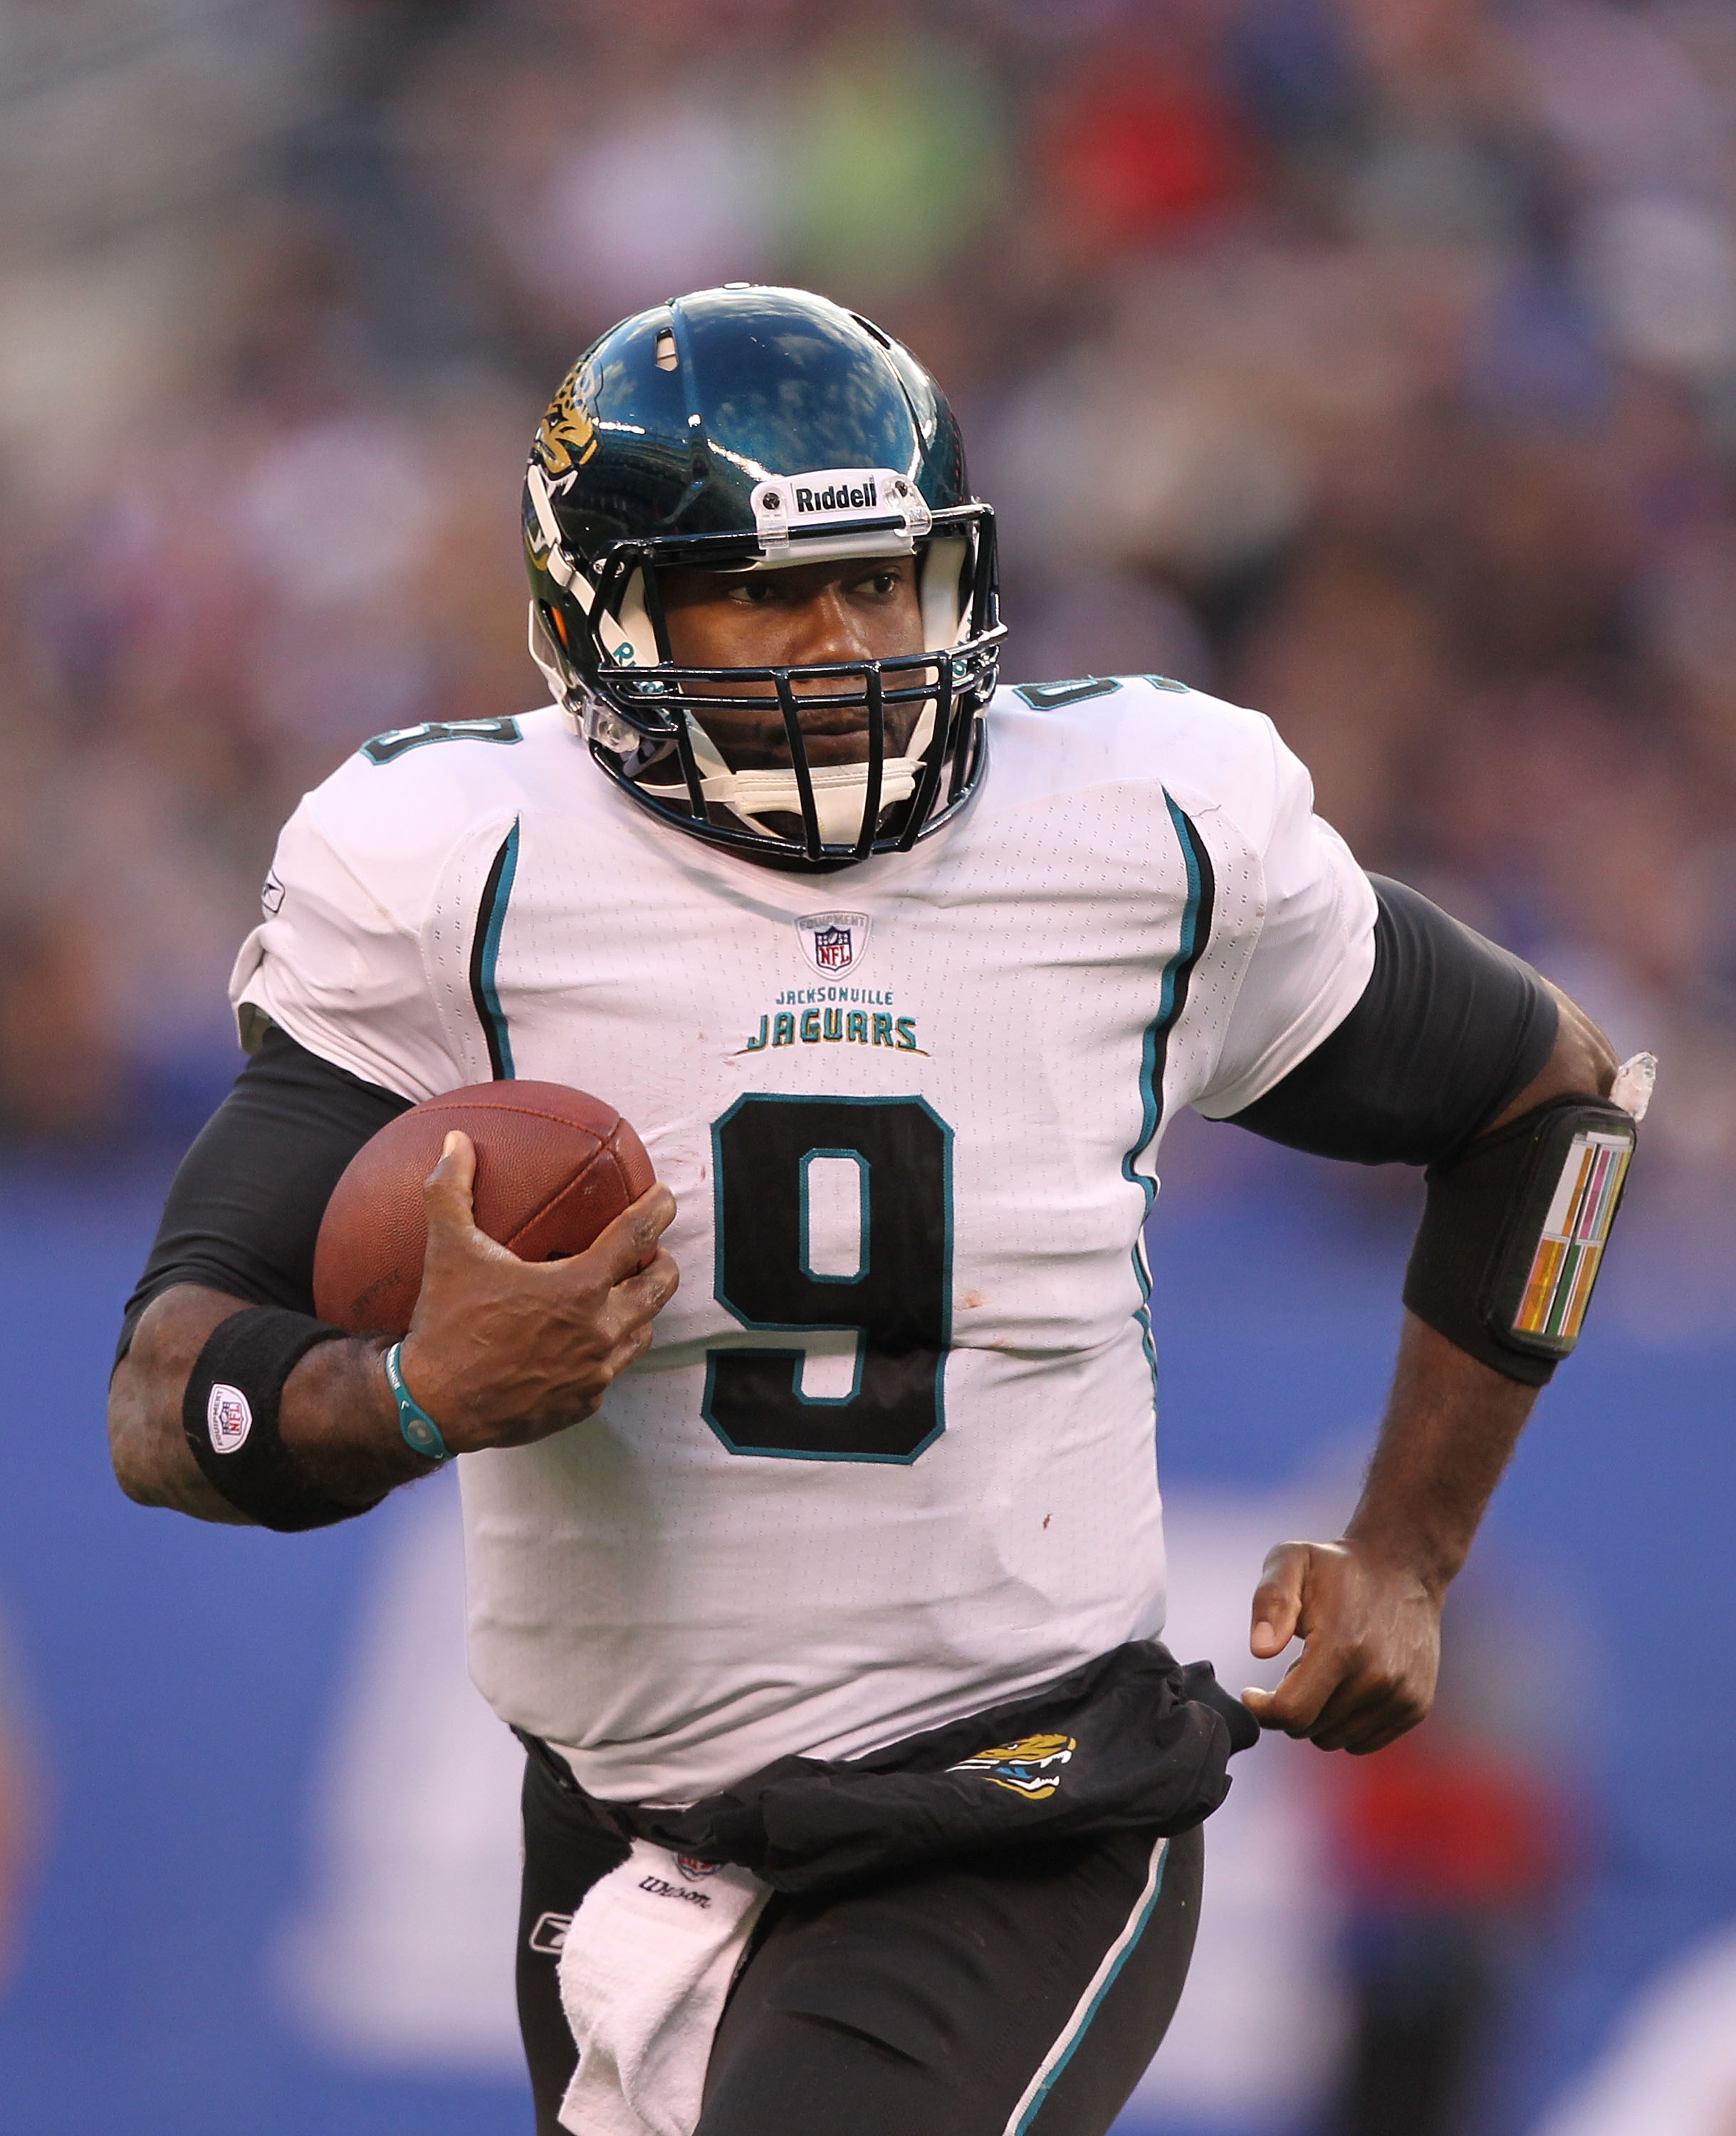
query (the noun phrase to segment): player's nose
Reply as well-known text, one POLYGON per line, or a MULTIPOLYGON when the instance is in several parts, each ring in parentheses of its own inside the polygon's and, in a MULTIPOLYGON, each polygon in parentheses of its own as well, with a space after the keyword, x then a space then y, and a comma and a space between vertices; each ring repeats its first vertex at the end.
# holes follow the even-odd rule
MULTIPOLYGON (((854 610, 840 586, 830 584, 817 589, 796 610, 793 617, 791 664, 824 665, 861 661, 875 658, 863 617, 854 610)), ((822 682, 802 687, 825 688, 836 686, 822 682)))

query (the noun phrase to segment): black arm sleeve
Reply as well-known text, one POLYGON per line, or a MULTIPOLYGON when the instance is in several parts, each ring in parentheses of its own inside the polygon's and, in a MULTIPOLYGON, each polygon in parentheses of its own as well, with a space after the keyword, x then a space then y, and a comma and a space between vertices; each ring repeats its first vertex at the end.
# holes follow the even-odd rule
POLYGON ((178 1283, 201 1284, 259 1303, 313 1313, 313 1262, 320 1221, 335 1184, 357 1150, 411 1102, 326 1062, 275 1027, 183 1158, 171 1187, 153 1247, 127 1308, 116 1362, 125 1356, 139 1318, 155 1295, 178 1283))
POLYGON ((1374 968, 1365 991, 1349 1016, 1318 1047, 1262 1098, 1230 1118, 1233 1124, 1285 1144, 1323 1156, 1368 1163, 1437 1164, 1456 1153, 1541 1070, 1554 1046, 1559 1018, 1553 998, 1530 966, 1455 920, 1406 885, 1374 876, 1378 910, 1374 968))

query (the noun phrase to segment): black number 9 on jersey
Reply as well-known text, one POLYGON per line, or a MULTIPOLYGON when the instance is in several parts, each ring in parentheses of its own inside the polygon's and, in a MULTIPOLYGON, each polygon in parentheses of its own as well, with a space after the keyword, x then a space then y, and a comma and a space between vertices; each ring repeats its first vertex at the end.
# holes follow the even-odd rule
POLYGON ((913 1462, 943 1430, 942 1381, 951 1325, 951 1131, 920 1099, 799 1099, 751 1094, 741 1099, 713 1128, 717 1299, 746 1328, 775 1336, 854 1335, 854 1380, 848 1393, 822 1396, 803 1393, 810 1346, 799 1341, 709 1351, 703 1414, 732 1453, 772 1457, 913 1462))

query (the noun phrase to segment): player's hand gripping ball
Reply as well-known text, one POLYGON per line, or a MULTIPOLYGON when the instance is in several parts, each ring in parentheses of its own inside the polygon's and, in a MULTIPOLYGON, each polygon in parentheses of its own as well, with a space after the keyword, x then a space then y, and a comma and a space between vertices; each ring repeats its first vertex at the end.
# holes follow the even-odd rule
POLYGON ((414 1106, 377 1133, 353 1158, 332 1193, 318 1237, 314 1269, 315 1308, 326 1322, 356 1332, 406 1335, 421 1289, 426 1242, 422 1187, 451 1130, 465 1132, 475 1146, 474 1218, 479 1228, 524 1260, 545 1260, 577 1254, 654 1183, 654 1168, 634 1129, 608 1104, 576 1089, 541 1081, 499 1081, 457 1089, 414 1106))

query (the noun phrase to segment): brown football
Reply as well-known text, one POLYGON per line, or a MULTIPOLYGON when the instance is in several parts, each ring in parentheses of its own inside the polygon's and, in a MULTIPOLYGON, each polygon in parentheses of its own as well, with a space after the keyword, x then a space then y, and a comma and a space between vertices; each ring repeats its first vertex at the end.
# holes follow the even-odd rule
POLYGON ((353 1331, 405 1334, 420 1291, 426 1240, 421 1190, 450 1130, 462 1129, 476 1146, 474 1210, 479 1227, 523 1260, 539 1260, 576 1254, 654 1182, 653 1167, 634 1129, 608 1103, 575 1089, 552 1083, 508 1080, 460 1088, 416 1104, 372 1137, 351 1161, 330 1197, 319 1234, 314 1266, 315 1305, 323 1319, 353 1331))

